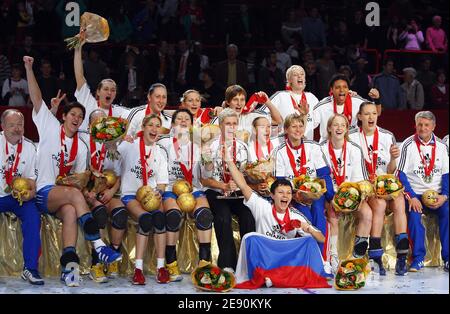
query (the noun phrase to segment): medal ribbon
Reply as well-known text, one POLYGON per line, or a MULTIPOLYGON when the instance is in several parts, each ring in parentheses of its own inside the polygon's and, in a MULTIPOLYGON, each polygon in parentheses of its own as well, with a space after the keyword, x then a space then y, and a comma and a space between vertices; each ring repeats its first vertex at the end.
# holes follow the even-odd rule
MULTIPOLYGON (((348 121, 349 125, 351 125, 352 121, 352 100, 350 94, 347 94, 344 104, 344 109, 343 113, 346 117, 348 121)), ((333 96, 333 110, 335 114, 338 113, 337 110, 337 103, 333 96)))
POLYGON ((290 96, 293 107, 293 108, 299 112, 300 112, 300 107, 305 105, 307 102, 306 96, 304 92, 302 92, 301 99, 299 103, 300 104, 297 104, 293 96, 291 94, 290 96))
POLYGON ((343 168, 342 175, 340 174, 341 172, 338 166, 337 159, 334 150, 332 146, 331 141, 328 142, 328 149, 332 163, 332 169, 331 169, 337 184, 339 186, 345 181, 346 165, 346 148, 347 142, 345 139, 344 144, 342 149, 343 151, 341 155, 343 155, 342 163, 343 161, 343 168))
MULTIPOLYGON (((224 139, 221 139, 222 153, 223 172, 223 175, 224 183, 228 183, 230 180, 231 179, 231 175, 230 174, 226 174, 226 170, 227 166, 225 160, 225 144, 224 139)), ((233 152, 232 150, 233 156, 233 161, 236 165, 236 139, 237 138, 233 137, 233 152)))
POLYGON ((149 103, 148 102, 145 110, 145 116, 147 116, 151 114, 152 114, 152 110, 149 103))
POLYGON ((379 135, 378 128, 376 128, 374 134, 372 148, 372 152, 369 148, 369 147, 366 136, 364 131, 360 127, 360 131, 363 135, 367 149, 368 153, 369 160, 368 162, 365 158, 365 163, 370 176, 372 179, 376 174, 377 165, 378 157, 378 153, 379 135))
POLYGON ((141 135, 140 138, 140 159, 142 175, 143 184, 144 186, 147 185, 148 181, 147 162, 150 158, 152 153, 152 150, 150 151, 148 156, 146 156, 146 148, 143 135, 141 135))
POLYGON ((91 135, 90 138, 90 144, 91 160, 91 164, 94 169, 100 172, 102 172, 103 164, 106 154, 106 148, 105 144, 102 144, 101 149, 100 151, 97 150, 96 145, 91 135))
POLYGON ((60 155, 59 176, 64 176, 68 174, 72 167, 77 154, 78 148, 78 136, 77 132, 75 133, 73 137, 73 141, 69 156, 69 159, 67 163, 65 163, 65 156, 64 151, 66 150, 65 139, 65 131, 63 125, 61 125, 60 138, 60 142, 61 146, 60 155))
MULTIPOLYGON (((258 137, 257 135, 255 142, 255 150, 257 157, 258 160, 264 159, 264 158, 261 146, 258 141, 258 137)), ((268 151, 268 155, 270 156, 270 154, 273 148, 271 143, 270 138, 268 138, 266 143, 268 151)))
MULTIPOLYGON (((192 187, 193 175, 193 152, 194 150, 193 141, 191 141, 190 153, 190 155, 188 151, 189 158, 188 161, 188 165, 190 166, 189 171, 187 168, 185 164, 180 160, 179 161, 180 167, 183 174, 186 179, 191 185, 192 187)), ((177 160, 181 158, 180 157, 179 151, 181 150, 178 144, 178 140, 174 136, 173 141, 173 145, 176 153, 177 159, 177 160)))
POLYGON ((280 231, 283 231, 288 232, 292 230, 294 230, 293 229, 290 222, 291 222, 290 216, 289 213, 289 208, 287 208, 283 218, 283 220, 281 220, 278 218, 275 206, 274 204, 272 207, 272 213, 275 219, 279 225, 280 227, 280 231))
MULTIPOLYGON (((110 117, 112 117, 112 105, 109 106, 108 115, 110 117)), ((97 101, 98 107, 99 108, 101 108, 102 109, 100 105, 100 101, 99 100, 97 101)))
POLYGON ((13 179, 14 174, 17 170, 20 159, 20 155, 22 151, 23 144, 22 143, 22 139, 17 145, 17 149, 12 167, 9 166, 8 158, 9 152, 8 147, 8 143, 5 136, 5 151, 7 159, 6 165, 7 169, 5 171, 5 179, 8 186, 11 186, 13 179))
MULTIPOLYGON (((433 144, 428 144, 432 146, 432 154, 429 167, 427 166, 425 157, 424 157, 422 152, 420 148, 421 142, 418 135, 416 133, 415 138, 415 140, 418 151, 421 158, 422 163, 424 167, 425 175, 426 177, 430 177, 432 171, 434 167, 436 155, 436 144, 435 139, 433 144)), ((427 146, 427 144, 422 145, 427 146)))
POLYGON ((303 139, 300 146, 294 147, 291 144, 288 138, 286 136, 286 149, 290 164, 296 178, 303 174, 306 174, 306 169, 305 165, 306 161, 306 154, 304 146, 303 139), (295 150, 301 149, 300 168, 300 170, 297 170, 296 162, 293 154, 291 150, 291 147, 295 150))

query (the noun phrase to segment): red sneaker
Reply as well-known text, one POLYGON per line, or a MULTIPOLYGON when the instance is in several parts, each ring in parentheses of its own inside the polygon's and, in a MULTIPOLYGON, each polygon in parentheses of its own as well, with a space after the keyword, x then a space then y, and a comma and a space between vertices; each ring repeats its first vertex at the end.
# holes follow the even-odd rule
POLYGON ((145 278, 141 269, 135 268, 134 275, 132 280, 132 284, 135 285, 145 285, 145 278))
POLYGON ((165 267, 162 267, 157 270, 156 281, 159 283, 168 283, 170 280, 170 275, 168 271, 165 267))

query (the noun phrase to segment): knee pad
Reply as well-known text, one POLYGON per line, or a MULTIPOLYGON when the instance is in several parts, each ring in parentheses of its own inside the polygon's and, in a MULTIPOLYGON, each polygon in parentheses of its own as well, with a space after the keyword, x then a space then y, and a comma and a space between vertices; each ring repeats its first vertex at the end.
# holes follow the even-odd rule
POLYGON ((60 262, 62 266, 62 269, 65 269, 66 265, 73 262, 79 264, 79 258, 75 251, 69 251, 64 253, 63 253, 61 257, 60 258, 60 262))
POLYGON ((166 227, 167 231, 173 232, 177 232, 180 229, 182 221, 182 214, 180 210, 176 209, 169 209, 165 214, 166 223, 166 227))
POLYGON ((213 215, 211 209, 206 207, 202 207, 198 209, 194 212, 194 216, 196 224, 197 229, 200 230, 204 231, 209 230, 212 228, 213 219, 213 215))
POLYGON ((151 230, 152 230, 153 224, 152 219, 152 215, 149 213, 145 213, 140 216, 138 221, 139 227, 138 233, 142 234, 143 235, 148 235, 151 230))
POLYGON ((363 257, 366 253, 368 246, 368 238, 364 237, 359 237, 357 236, 355 240, 355 242, 353 252, 354 257, 359 258, 363 257))
POLYGON ((113 209, 111 213, 112 222, 111 223, 113 228, 120 230, 123 230, 127 228, 128 215, 125 207, 119 207, 114 209, 113 209))
POLYGON ((154 211, 152 213, 153 226, 156 234, 161 234, 166 232, 166 221, 164 213, 158 210, 154 211))
POLYGON ((409 250, 409 241, 407 236, 405 233, 403 234, 396 235, 395 239, 396 245, 396 250, 397 254, 407 254, 409 250))
POLYGON ((104 229, 106 226, 108 219, 108 215, 107 210, 105 205, 99 205, 92 209, 92 214, 94 218, 97 222, 98 226, 100 229, 104 229))
POLYGON ((85 214, 79 218, 79 222, 84 232, 85 238, 85 239, 89 241, 93 241, 98 239, 100 238, 99 227, 97 222, 93 217, 92 213, 87 213, 85 214))

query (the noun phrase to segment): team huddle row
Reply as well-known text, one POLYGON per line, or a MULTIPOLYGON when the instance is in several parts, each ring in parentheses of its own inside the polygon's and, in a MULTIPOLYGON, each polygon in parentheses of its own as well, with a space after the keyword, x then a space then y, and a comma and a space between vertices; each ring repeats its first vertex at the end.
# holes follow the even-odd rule
MULTIPOLYGON (((181 222, 185 215, 173 187, 181 178, 191 185, 195 206, 187 215, 194 219, 197 228, 199 245, 198 266, 211 264, 211 233, 214 226, 219 248, 218 267, 234 271, 238 263, 231 222, 232 213, 238 217, 241 236, 254 231, 278 239, 311 236, 316 240, 327 271, 334 274, 338 267, 338 215, 329 204, 342 182, 373 181, 376 176, 389 173, 397 176, 405 187, 405 194, 388 201, 374 197, 362 202, 356 212, 357 222, 353 253, 355 258, 367 255, 378 265, 381 276, 386 273, 382 261, 381 235, 386 208, 393 210, 397 256, 396 275, 405 275, 408 270, 406 258, 410 248, 412 259, 408 271, 420 271, 425 257, 424 229, 419 218, 424 210, 438 214, 444 269, 448 270, 448 145, 434 135, 436 120, 432 112, 419 112, 416 117, 416 132, 398 147, 393 134, 376 125, 381 106, 350 92, 346 76, 334 76, 330 83, 330 96, 319 102, 312 93, 304 92, 306 72, 299 66, 293 65, 286 73, 288 89, 269 97, 263 92, 255 93, 248 103, 246 91, 236 84, 226 88, 224 105, 211 109, 201 108, 201 98, 196 90, 188 90, 183 94, 180 109, 173 111, 164 110, 167 103, 167 89, 160 83, 151 85, 147 96, 148 104, 131 110, 112 104, 116 94, 116 83, 109 79, 101 81, 93 97, 84 77, 80 48, 75 49, 74 63, 77 86, 75 102, 64 106, 62 125, 53 113, 63 98, 58 96, 52 99, 51 109, 44 103, 32 69, 33 58, 23 57, 33 106, 33 116, 40 138, 37 148, 23 136, 23 116, 19 111, 7 110, 2 116, 2 169, 0 197, 0 212, 13 211, 22 221, 24 264, 22 278, 33 284, 44 284, 38 272, 40 213, 50 213, 62 220, 63 251, 61 257, 61 280, 69 286, 79 286, 79 259, 75 249, 79 223, 86 239, 92 243, 92 263, 90 277, 97 282, 104 282, 118 274, 118 264, 121 259, 120 246, 130 217, 137 222, 135 269, 132 284, 144 285, 143 262, 149 234, 153 233, 157 259, 156 281, 160 283, 183 280, 177 263, 176 248, 181 222), (89 133, 91 123, 104 116, 121 117, 128 120, 127 135, 117 148, 119 159, 111 158, 108 145, 94 140, 89 133), (112 169, 119 179, 100 194, 56 184, 56 179, 83 172, 87 169, 99 172, 112 169), (267 182, 249 185, 242 175, 246 165, 263 160, 273 160, 273 175, 277 179, 270 187, 267 182), (291 181, 302 175, 324 179, 328 191, 320 199, 312 200, 293 190, 291 181), (142 186, 151 186, 160 202, 159 208, 149 211, 136 194, 142 186), (22 205, 14 197, 14 177, 26 178, 32 189, 22 205), (439 193, 433 207, 426 207, 421 201, 421 195, 429 188, 439 193), (99 233, 109 222, 111 226, 110 244, 106 245, 99 233), (192 129, 210 129, 208 137, 201 135, 198 141, 192 135, 192 129), (320 127, 320 144, 313 141, 313 130, 320 127), (293 220, 301 220, 301 226, 293 228, 293 220), (239 191, 242 198, 232 197, 239 191)), ((378 91, 372 89, 369 96, 378 100, 378 91)))

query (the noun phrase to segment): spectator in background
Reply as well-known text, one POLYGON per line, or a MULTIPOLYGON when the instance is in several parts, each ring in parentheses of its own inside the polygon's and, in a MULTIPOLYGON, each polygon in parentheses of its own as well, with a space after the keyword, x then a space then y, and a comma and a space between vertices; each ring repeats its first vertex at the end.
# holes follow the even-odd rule
POLYGON ((427 58, 424 58, 421 63, 421 67, 417 73, 416 80, 418 80, 422 85, 424 90, 425 100, 425 105, 430 104, 431 98, 431 89, 432 85, 436 82, 436 75, 431 69, 431 59, 427 58))
POLYGON ((297 18, 296 11, 292 10, 289 10, 288 15, 288 19, 282 23, 281 31, 281 35, 284 42, 284 43, 289 44, 294 44, 294 36, 298 38, 297 36, 301 36, 302 32, 302 19, 298 17, 297 18))
POLYGON ((354 91, 359 95, 368 95, 372 81, 370 77, 367 73, 365 69, 365 67, 368 63, 368 62, 364 57, 360 57, 356 60, 355 65, 354 75, 351 80, 351 84, 350 89, 354 91))
POLYGON ((109 25, 110 29, 110 33, 109 40, 115 43, 121 43, 125 42, 129 40, 133 32, 133 27, 127 15, 126 14, 125 5, 121 4, 119 10, 113 10, 111 16, 108 20, 109 25))
POLYGON ((144 89, 148 84, 145 78, 145 65, 141 57, 139 49, 131 46, 127 46, 123 62, 119 71, 119 94, 121 99, 121 103, 127 107, 132 108, 138 106, 141 102, 145 95, 144 89))
POLYGON ((273 95, 276 91, 280 90, 284 90, 285 86, 284 81, 284 74, 277 65, 277 55, 276 51, 270 51, 267 55, 265 59, 265 65, 260 68, 258 75, 258 90, 264 91, 269 95, 273 95))
POLYGON ((8 59, 0 50, 0 86, 3 87, 3 82, 11 76, 11 67, 8 59))
POLYGON ((28 30, 33 17, 27 9, 24 1, 20 1, 16 2, 16 22, 17 20, 16 27, 16 35, 15 40, 16 38, 16 43, 20 43, 23 39, 25 34, 28 30))
POLYGON ((404 82, 401 86, 406 96, 406 103, 407 109, 422 110, 424 106, 424 94, 423 87, 421 83, 415 79, 417 73, 415 69, 411 67, 403 68, 404 78, 404 82))
POLYGON ((325 25, 321 18, 320 19, 318 8, 314 7, 310 9, 309 16, 303 19, 302 30, 302 37, 303 35, 305 45, 306 45, 312 48, 321 48, 326 46, 325 25))
POLYGON ((341 65, 339 68, 338 73, 344 75, 348 80, 350 82, 353 76, 353 73, 349 65, 341 65))
POLYGON ((334 54, 333 59, 336 63, 338 67, 347 63, 346 56, 347 46, 349 46, 351 42, 350 34, 349 34, 346 22, 341 19, 337 24, 337 26, 330 35, 328 42, 333 49, 334 54))
POLYGON ((276 53, 277 66, 282 72, 284 74, 288 68, 292 65, 292 62, 290 56, 286 53, 282 43, 281 40, 276 40, 274 44, 275 49, 276 53))
POLYGON ((400 86, 400 82, 398 78, 394 75, 394 61, 391 59, 385 59, 383 67, 383 72, 374 77, 373 82, 373 87, 379 91, 380 95, 380 103, 384 109, 401 109, 406 107, 406 100, 400 86))
POLYGON ((35 49, 33 47, 33 36, 30 34, 25 34, 22 45, 24 45, 18 49, 14 55, 15 56, 14 61, 15 63, 19 63, 23 60, 23 56, 30 56, 34 58, 36 64, 33 66, 38 67, 40 57, 40 53, 35 49))
POLYGON ((312 60, 305 62, 305 72, 306 84, 305 91, 309 92, 315 95, 318 95, 319 91, 320 82, 319 80, 319 76, 318 76, 316 63, 312 60))
POLYGON ((230 21, 232 23, 231 32, 231 39, 239 44, 250 45, 252 39, 254 35, 257 35, 254 25, 254 14, 250 12, 247 4, 243 3, 239 5, 239 13, 234 19, 230 21))
POLYGON ((293 64, 298 64, 300 63, 300 59, 301 53, 305 48, 301 34, 296 33, 295 32, 291 38, 292 39, 292 43, 285 52, 290 56, 292 65, 293 64))
POLYGON ((389 49, 398 49, 399 47, 399 37, 400 29, 399 20, 398 16, 393 16, 390 24, 388 27, 386 34, 387 43, 386 48, 389 49))
POLYGON ((149 68, 148 74, 149 83, 152 84, 158 82, 163 84, 168 87, 172 85, 169 83, 173 80, 175 69, 175 61, 173 56, 169 55, 169 44, 164 39, 158 44, 157 51, 152 53, 148 56, 147 61, 149 68))
POLYGON ((247 66, 244 62, 237 60, 238 51, 238 47, 233 44, 228 45, 226 50, 227 54, 227 60, 222 61, 216 64, 215 68, 215 72, 216 82, 223 88, 233 85, 239 85, 246 89, 248 88, 249 82, 248 75, 247 66))
POLYGON ((22 78, 22 67, 18 64, 13 64, 11 68, 11 77, 5 80, 3 84, 2 93, 3 102, 8 106, 15 107, 23 107, 27 106, 29 93, 28 89, 28 85, 26 80, 22 78))
POLYGON ((355 44, 359 47, 366 47, 367 43, 366 34, 367 30, 367 26, 365 22, 365 18, 362 11, 360 10, 356 10, 354 14, 353 20, 348 26, 350 37, 350 41, 354 44, 355 44))
POLYGON ((143 9, 140 10, 134 17, 132 21, 135 31, 134 35, 136 40, 138 44, 147 44, 155 40, 157 36, 159 19, 159 13, 158 8, 154 0, 147 0, 143 9))
POLYGON ((197 55, 200 61, 200 69, 202 70, 210 67, 209 62, 209 57, 204 54, 203 53, 203 46, 201 42, 197 41, 194 44, 193 51, 195 55, 197 55))
POLYGON ((16 24, 14 12, 13 7, 14 3, 7 1, 1 1, 0 6, 0 44, 8 44, 12 42, 14 37, 16 24))
POLYGON ((189 0, 182 5, 180 9, 180 22, 184 29, 186 38, 189 42, 192 40, 201 40, 201 26, 205 23, 203 15, 203 11, 199 4, 198 6, 197 0, 189 0))
POLYGON ((433 26, 429 27, 426 31, 426 43, 429 48, 434 52, 447 52, 448 44, 447 37, 445 31, 441 27, 442 22, 442 18, 438 15, 437 15, 432 18, 432 22, 433 26))
POLYGON ((88 58, 85 59, 83 65, 85 78, 89 87, 96 88, 100 81, 108 77, 108 70, 106 64, 99 58, 99 53, 96 49, 92 48, 89 51, 88 58))
POLYGON ((187 40, 183 39, 178 41, 178 55, 176 58, 175 64, 177 68, 177 75, 175 87, 176 91, 181 94, 188 89, 197 89, 199 84, 200 64, 200 60, 199 56, 195 54, 190 52, 187 40))
POLYGON ((437 73, 437 81, 431 88, 431 105, 432 109, 449 109, 449 85, 446 81, 446 75, 444 70, 440 69, 437 73))
POLYGON ((61 85, 57 77, 53 75, 52 70, 52 66, 50 61, 42 58, 40 68, 40 74, 37 78, 38 83, 41 89, 42 97, 46 104, 51 105, 51 99, 57 95, 59 89, 61 89, 61 85))
POLYGON ((322 53, 322 57, 316 62, 319 79, 320 82, 322 82, 319 87, 319 93, 315 94, 318 99, 322 99, 329 95, 329 88, 328 83, 331 79, 336 73, 336 67, 334 62, 332 58, 332 49, 328 47, 325 47, 322 53))
POLYGON ((160 39, 169 40, 175 40, 175 35, 177 31, 177 24, 178 26, 177 20, 178 0, 166 0, 162 1, 158 4, 161 20, 160 35, 160 39))
POLYGON ((225 90, 217 85, 214 81, 214 71, 210 68, 206 68, 201 71, 201 79, 202 83, 199 91, 202 98, 202 107, 208 107, 213 108, 217 106, 221 106, 224 100, 224 96, 225 90))
POLYGON ((405 41, 404 47, 403 48, 407 50, 421 50, 421 46, 424 41, 424 37, 422 32, 419 28, 419 26, 416 21, 415 19, 411 19, 409 23, 407 25, 404 31, 400 34, 399 39, 399 40, 404 41, 405 41))

